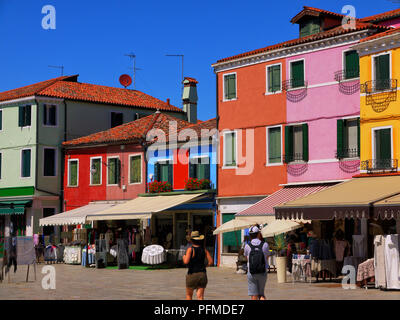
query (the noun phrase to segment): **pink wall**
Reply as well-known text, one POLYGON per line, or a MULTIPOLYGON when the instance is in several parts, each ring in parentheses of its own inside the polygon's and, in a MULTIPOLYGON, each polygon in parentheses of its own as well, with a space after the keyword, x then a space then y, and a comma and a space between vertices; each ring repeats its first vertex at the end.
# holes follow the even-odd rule
POLYGON ((294 60, 305 59, 305 78, 308 82, 307 95, 300 102, 292 102, 290 98, 293 94, 300 93, 300 90, 288 92, 287 109, 287 124, 308 123, 309 137, 309 163, 305 165, 287 165, 288 182, 301 182, 333 180, 350 178, 359 171, 354 170, 354 162, 346 164, 340 163, 335 159, 337 145, 337 119, 345 117, 359 116, 360 108, 359 90, 349 96, 340 92, 338 84, 334 79, 334 73, 343 69, 343 51, 347 50, 349 46, 340 47, 294 56, 287 60, 287 77, 290 78, 289 62, 294 60))

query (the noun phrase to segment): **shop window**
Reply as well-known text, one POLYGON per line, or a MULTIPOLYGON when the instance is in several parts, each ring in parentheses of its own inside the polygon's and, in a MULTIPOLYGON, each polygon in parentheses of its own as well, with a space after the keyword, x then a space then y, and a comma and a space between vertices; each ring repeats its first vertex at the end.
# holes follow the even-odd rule
POLYGON ((130 165, 129 169, 130 173, 130 178, 129 183, 133 184, 136 183, 141 183, 142 179, 141 174, 142 176, 142 163, 141 156, 139 155, 133 155, 135 156, 130 156, 130 165))
POLYGON ((167 182, 171 184, 172 186, 173 182, 173 167, 171 159, 166 161, 160 161, 155 164, 155 170, 154 177, 156 181, 163 182, 167 182))
POLYGON ((107 171, 107 184, 110 185, 115 185, 119 184, 120 180, 120 169, 121 167, 119 158, 108 158, 107 171))
POLYGON ((117 112, 111 112, 111 128, 118 126, 123 124, 123 113, 117 112))
MULTIPOLYGON (((56 209, 54 208, 43 208, 43 218, 45 218, 53 215, 56 213, 56 209)), ((54 226, 44 226, 43 229, 43 235, 45 236, 49 236, 53 234, 54 234, 54 226)))
POLYGON ((282 142, 281 137, 281 127, 274 127, 270 128, 267 128, 268 140, 268 149, 267 164, 277 164, 282 163, 282 157, 281 146, 282 142))
POLYGON ((227 100, 232 100, 237 98, 236 89, 236 74, 234 73, 232 74, 228 74, 224 75, 224 99, 227 100))
POLYGON ((21 177, 25 177, 24 178, 32 176, 31 175, 31 150, 29 149, 24 149, 26 150, 22 150, 21 157, 21 177))
POLYGON ((224 134, 224 145, 223 143, 224 149, 224 166, 236 166, 236 139, 237 137, 236 132, 232 131, 234 132, 228 132, 224 134))
MULTIPOLYGON (((223 248, 223 253, 237 253, 241 245, 241 231, 235 231, 231 232, 227 232, 222 234, 223 248)), ((222 217, 222 223, 225 223, 235 218, 235 214, 223 214, 222 217)))
POLYGON ((68 165, 68 186, 78 186, 78 169, 79 163, 78 165, 78 160, 69 160, 68 165))
POLYGON ((301 125, 293 126, 289 126, 285 127, 285 162, 287 163, 295 161, 308 161, 308 124, 303 124, 301 125))
POLYGON ((93 158, 91 159, 90 174, 90 184, 93 185, 101 185, 102 172, 101 167, 101 158, 93 158))
POLYGON ((207 155, 207 157, 202 157, 192 158, 190 159, 189 168, 189 177, 192 178, 202 179, 206 179, 210 180, 210 159, 207 155))
POLYGON ((55 105, 46 105, 46 103, 43 107, 43 124, 46 126, 56 126, 57 124, 57 106, 55 105))
POLYGON ((56 160, 57 162, 56 155, 56 149, 52 148, 44 148, 44 176, 56 176, 56 160))
POLYGON ((269 93, 273 93, 280 92, 281 90, 281 64, 277 64, 279 65, 268 66, 267 69, 267 92, 269 93))
POLYGON ((24 106, 19 106, 19 127, 22 127, 31 126, 31 105, 28 105, 24 106))

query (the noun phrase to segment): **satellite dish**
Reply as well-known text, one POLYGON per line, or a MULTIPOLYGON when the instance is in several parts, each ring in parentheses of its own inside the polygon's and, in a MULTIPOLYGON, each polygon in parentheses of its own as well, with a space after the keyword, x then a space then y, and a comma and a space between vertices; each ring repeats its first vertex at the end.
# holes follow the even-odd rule
POLYGON ((127 87, 132 84, 132 79, 129 75, 125 74, 124 74, 120 76, 119 79, 120 84, 126 88, 127 87))

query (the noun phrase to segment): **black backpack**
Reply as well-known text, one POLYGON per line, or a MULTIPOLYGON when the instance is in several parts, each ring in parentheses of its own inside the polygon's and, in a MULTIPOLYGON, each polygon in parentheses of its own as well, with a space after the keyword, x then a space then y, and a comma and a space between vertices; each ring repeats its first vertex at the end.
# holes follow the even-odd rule
POLYGON ((264 243, 265 242, 261 242, 261 244, 257 246, 255 246, 250 243, 249 245, 251 249, 249 256, 249 270, 251 274, 256 274, 265 273, 266 269, 266 265, 265 258, 264 254, 262 250, 264 243))

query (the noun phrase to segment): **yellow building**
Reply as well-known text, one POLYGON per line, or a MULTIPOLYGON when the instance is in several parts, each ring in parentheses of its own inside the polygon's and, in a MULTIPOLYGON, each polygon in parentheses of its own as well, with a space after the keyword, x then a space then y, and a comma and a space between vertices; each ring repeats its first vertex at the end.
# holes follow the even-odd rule
POLYGON ((361 173, 382 172, 396 171, 400 164, 400 113, 400 98, 398 94, 400 83, 400 28, 396 28, 364 39, 352 48, 358 51, 360 58, 360 82, 361 86, 360 105, 360 147, 361 173))

